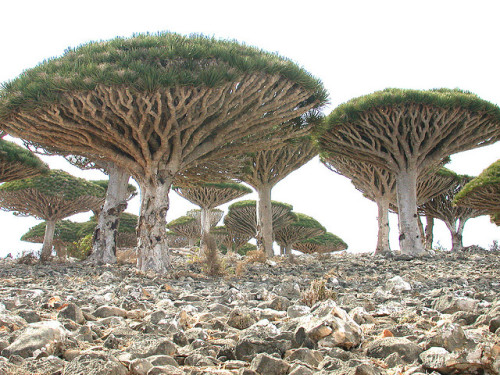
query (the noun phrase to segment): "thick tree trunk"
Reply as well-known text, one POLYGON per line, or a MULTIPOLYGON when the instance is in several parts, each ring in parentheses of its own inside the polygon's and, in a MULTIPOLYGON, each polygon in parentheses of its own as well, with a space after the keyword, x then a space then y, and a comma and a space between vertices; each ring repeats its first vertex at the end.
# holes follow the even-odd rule
POLYGON ((274 257, 273 244, 272 210, 271 199, 271 192, 272 186, 264 185, 259 187, 258 191, 257 212, 257 245, 259 249, 263 249, 267 257, 274 257))
POLYGON ((200 248, 204 248, 204 243, 208 237, 210 233, 211 224, 210 217, 210 209, 202 207, 201 210, 200 220, 201 222, 201 239, 200 248))
POLYGON ((399 237, 400 249, 403 254, 412 255, 419 255, 425 252, 422 241, 418 224, 419 217, 417 211, 417 197, 416 192, 417 178, 418 174, 416 170, 409 170, 405 171, 400 171, 396 177, 396 182, 399 222, 399 229, 400 235, 399 237))
POLYGON ((119 222, 121 213, 126 209, 127 205, 129 174, 123 170, 114 166, 108 169, 109 177, 109 182, 104 205, 98 217, 98 224, 94 232, 93 241, 93 248, 90 260, 99 264, 107 264, 116 263, 116 252, 118 229, 119 222))
POLYGON ((46 222, 46 226, 43 245, 42 248, 40 259, 43 262, 49 261, 51 257, 53 244, 54 232, 55 232, 56 220, 51 219, 53 220, 47 220, 46 222))
POLYGON ((389 236, 390 227, 389 226, 389 215, 388 215, 390 203, 388 199, 377 199, 378 213, 378 233, 377 244, 376 249, 373 255, 380 255, 391 251, 390 247, 389 236))
POLYGON ((432 250, 433 240, 434 217, 427 215, 426 217, 425 238, 425 248, 429 250, 432 250))
POLYGON ((453 223, 447 224, 448 229, 450 230, 452 242, 452 246, 451 251, 461 251, 463 248, 463 231, 465 223, 461 220, 458 221, 458 225, 457 227, 457 223, 453 223))
POLYGON ((141 210, 137 230, 138 235, 137 262, 137 266, 140 270, 145 271, 151 270, 156 272, 163 273, 170 268, 166 231, 166 216, 169 206, 169 191, 174 177, 163 178, 162 184, 158 181, 154 184, 141 184, 141 210))

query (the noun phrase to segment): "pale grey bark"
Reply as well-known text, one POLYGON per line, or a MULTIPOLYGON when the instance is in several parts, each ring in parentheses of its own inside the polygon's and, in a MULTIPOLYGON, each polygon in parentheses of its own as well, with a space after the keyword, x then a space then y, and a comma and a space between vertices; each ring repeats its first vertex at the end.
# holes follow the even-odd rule
POLYGON ((92 253, 89 259, 97 263, 107 264, 116 263, 116 251, 119 221, 120 216, 127 206, 127 199, 129 195, 128 188, 128 183, 130 176, 127 172, 115 166, 107 168, 109 176, 109 182, 104 205, 98 217, 98 223, 94 232, 92 253))
POLYGON ((416 191, 418 172, 416 169, 400 171, 396 176, 396 186, 399 217, 399 230, 400 234, 399 239, 400 249, 403 254, 412 255, 419 255, 425 252, 423 246, 418 223, 419 217, 417 211, 417 196, 416 191))
POLYGON ((273 242, 273 233, 272 216, 271 193, 272 186, 268 185, 261 185, 258 190, 257 213, 257 240, 258 248, 264 249, 263 250, 268 257, 274 257, 273 242))
POLYGON ((137 231, 138 235, 137 264, 138 269, 142 271, 154 271, 160 273, 165 273, 170 266, 170 261, 168 251, 168 241, 166 233, 166 216, 169 206, 169 198, 168 194, 173 181, 173 177, 167 177, 162 179, 162 183, 141 185, 141 211, 137 231))
POLYGON ((49 261, 51 257, 53 244, 54 232, 55 232, 56 220, 52 219, 46 221, 46 225, 43 245, 42 248, 40 259, 43 262, 49 261))
POLYGON ((434 217, 430 216, 431 215, 426 215, 425 239, 425 245, 426 249, 431 250, 433 245, 433 237, 434 221, 434 217))
POLYGON ((376 201, 378 209, 378 229, 377 244, 376 249, 373 255, 380 255, 391 252, 389 237, 390 230, 389 221, 389 217, 388 213, 389 211, 390 199, 386 198, 380 198, 376 201))

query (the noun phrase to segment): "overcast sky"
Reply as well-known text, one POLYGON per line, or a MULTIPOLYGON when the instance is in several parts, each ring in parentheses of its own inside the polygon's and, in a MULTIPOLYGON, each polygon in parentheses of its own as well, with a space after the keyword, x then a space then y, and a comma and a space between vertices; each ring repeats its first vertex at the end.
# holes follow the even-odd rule
MULTIPOLYGON (((389 87, 424 89, 444 87, 468 90, 496 104, 500 105, 500 24, 498 20, 500 4, 497 0, 485 1, 435 0, 427 1, 351 1, 255 1, 249 2, 227 1, 93 1, 30 1, 2 2, 2 21, 0 25, 0 43, 2 54, 0 62, 0 82, 9 80, 47 58, 60 56, 67 47, 74 47, 93 40, 105 40, 140 32, 172 31, 183 34, 198 33, 225 39, 234 39, 290 58, 322 80, 331 96, 331 103, 324 113, 329 113, 335 106, 352 98, 389 87)), ((347 179, 330 172, 315 159, 279 183, 273 190, 273 199, 293 204, 295 211, 315 217, 331 232, 343 238, 353 251, 373 251, 376 243, 377 223, 377 206, 357 192, 347 179)), ((39 221, 32 218, 16 217, 7 212, 0 212, 1 233, 0 256, 28 249, 40 250, 41 246, 19 241, 20 236, 39 221)), ((500 157, 500 142, 492 146, 452 156, 452 163, 447 166, 458 173, 476 175, 500 157)), ((478 244, 485 247, 500 239, 500 229, 489 222, 488 216, 469 220, 464 233, 464 245, 478 244)), ((54 168, 61 168, 81 177, 96 179, 105 177, 97 172, 81 171, 56 158, 43 158, 54 168)), ((195 207, 172 192, 168 221, 195 207)), ((451 246, 449 233, 441 222, 436 224, 435 241, 446 248, 451 246)), ((391 218, 391 247, 398 249, 397 219, 394 214, 391 218)), ((129 204, 127 211, 139 214, 139 197, 129 204)), ((80 214, 70 219, 84 222, 90 215, 80 214)), ((257 199, 255 193, 243 199, 257 199)))

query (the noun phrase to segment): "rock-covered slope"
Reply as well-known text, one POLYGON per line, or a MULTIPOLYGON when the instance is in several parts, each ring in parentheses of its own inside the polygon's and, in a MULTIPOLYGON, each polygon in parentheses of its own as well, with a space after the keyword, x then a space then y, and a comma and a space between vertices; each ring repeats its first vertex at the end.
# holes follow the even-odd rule
MULTIPOLYGON (((347 254, 300 256, 247 265, 244 274, 209 279, 200 272, 200 265, 187 261, 184 255, 176 255, 176 267, 169 276, 161 276, 138 273, 131 265, 99 267, 78 263, 46 265, 24 265, 8 259, 0 261, 0 374, 272 374, 304 375, 309 374, 500 374, 500 258, 498 252, 475 251, 456 254, 443 253, 416 259, 401 257, 386 258, 347 254)), ((229 266, 234 259, 225 260, 229 266)))

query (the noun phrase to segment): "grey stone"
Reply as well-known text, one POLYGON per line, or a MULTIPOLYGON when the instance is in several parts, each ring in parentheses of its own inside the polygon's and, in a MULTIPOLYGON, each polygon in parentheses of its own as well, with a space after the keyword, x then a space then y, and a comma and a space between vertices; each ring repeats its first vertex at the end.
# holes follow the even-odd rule
POLYGON ((253 324, 257 322, 257 318, 254 313, 250 310, 245 308, 237 308, 232 310, 228 317, 227 324, 232 327, 241 330, 245 329, 249 327, 253 324))
POLYGON ((307 367, 302 365, 296 364, 292 364, 289 370, 289 371, 288 375, 313 375, 315 372, 307 367))
POLYGON ((2 356, 8 357, 12 355, 18 355, 24 358, 31 357, 36 350, 43 350, 50 354, 54 354, 59 348, 62 343, 66 340, 68 333, 59 321, 42 321, 44 322, 32 323, 17 337, 15 341, 2 351, 2 356))
POLYGON ((298 283, 295 282, 291 280, 283 280, 280 284, 273 288, 273 292, 279 296, 285 297, 291 300, 296 300, 300 298, 301 298, 301 289, 298 283))
POLYGON ((21 317, 13 315, 0 313, 0 326, 3 326, 9 329, 9 331, 13 331, 26 327, 28 324, 26 320, 21 317))
POLYGON ((85 319, 82 311, 76 304, 72 303, 69 303, 59 311, 58 315, 58 319, 69 319, 79 324, 83 324, 85 323, 85 319))
POLYGON ((463 297, 456 297, 448 294, 440 297, 433 303, 433 308, 443 313, 452 314, 458 311, 475 312, 477 309, 480 301, 469 298, 463 297))
POLYGON ((184 364, 186 366, 194 366, 198 367, 209 366, 213 366, 216 364, 213 360, 206 356, 196 353, 190 355, 185 359, 184 364))
POLYGON ((403 360, 407 363, 411 363, 418 359, 419 355, 423 350, 416 344, 405 338, 393 337, 387 337, 385 338, 377 339, 369 344, 367 347, 366 352, 368 356, 382 359, 388 357, 392 353, 398 353, 403 360))
POLYGON ((104 374, 111 375, 128 375, 129 373, 127 368, 112 356, 106 354, 94 352, 91 352, 80 355, 67 364, 62 375, 100 375, 104 374))
POLYGON ((171 356, 165 355, 156 355, 154 356, 147 357, 148 361, 155 366, 166 366, 166 365, 178 367, 178 364, 175 359, 171 356))
POLYGON ((256 371, 257 373, 269 375, 283 375, 287 374, 290 365, 286 362, 281 359, 276 358, 264 353, 260 353, 251 361, 250 369, 256 371))
POLYGON ((139 340, 135 341, 127 348, 127 352, 131 353, 132 358, 145 358, 156 355, 167 355, 172 356, 177 353, 177 348, 175 344, 171 341, 165 338, 159 337, 144 337, 139 340))
POLYGON ((468 340, 463 330, 459 325, 452 323, 446 323, 436 328, 437 333, 431 336, 426 346, 427 348, 434 347, 442 347, 451 352, 463 349, 464 348, 474 344, 469 340, 468 340))
POLYGON ((493 333, 497 332, 500 327, 500 316, 498 316, 496 317, 491 319, 489 323, 489 331, 493 333))
POLYGON ((291 349, 285 353, 285 358, 288 362, 292 362, 297 360, 313 367, 318 367, 320 362, 325 358, 319 351, 313 350, 306 348, 300 348, 298 349, 291 349))
POLYGON ((396 276, 386 281, 385 286, 385 290, 393 294, 400 294, 403 292, 411 291, 412 289, 410 284, 401 277, 400 276, 396 276))
POLYGON ((148 371, 147 375, 184 375, 185 373, 184 371, 180 369, 173 366, 167 365, 163 366, 155 366, 148 371))
POLYGON ((446 367, 446 360, 449 358, 450 352, 443 348, 439 347, 432 347, 427 350, 421 353, 419 356, 420 359, 424 368, 432 370, 437 370, 439 371, 446 367))
POLYGON ((140 358, 134 360, 129 363, 129 369, 133 375, 147 375, 148 371, 153 367, 154 367, 151 362, 147 359, 140 358))
POLYGON ((41 320, 39 313, 33 310, 27 310, 23 309, 18 311, 18 315, 22 318, 28 323, 33 323, 40 322, 41 320))
POLYGON ((272 354, 276 354, 281 358, 287 350, 291 349, 293 343, 289 340, 279 340, 271 338, 262 339, 246 338, 239 341, 238 342, 235 348, 235 355, 236 359, 250 362, 257 354, 262 353, 272 354))
POLYGON ((295 318, 307 315, 310 313, 310 307, 303 305, 292 305, 287 309, 287 313, 288 317, 293 318, 295 318))
POLYGON ((91 314, 98 318, 119 317, 123 317, 124 319, 127 315, 127 311, 121 308, 114 306, 110 306, 104 305, 106 306, 100 306, 91 314))

